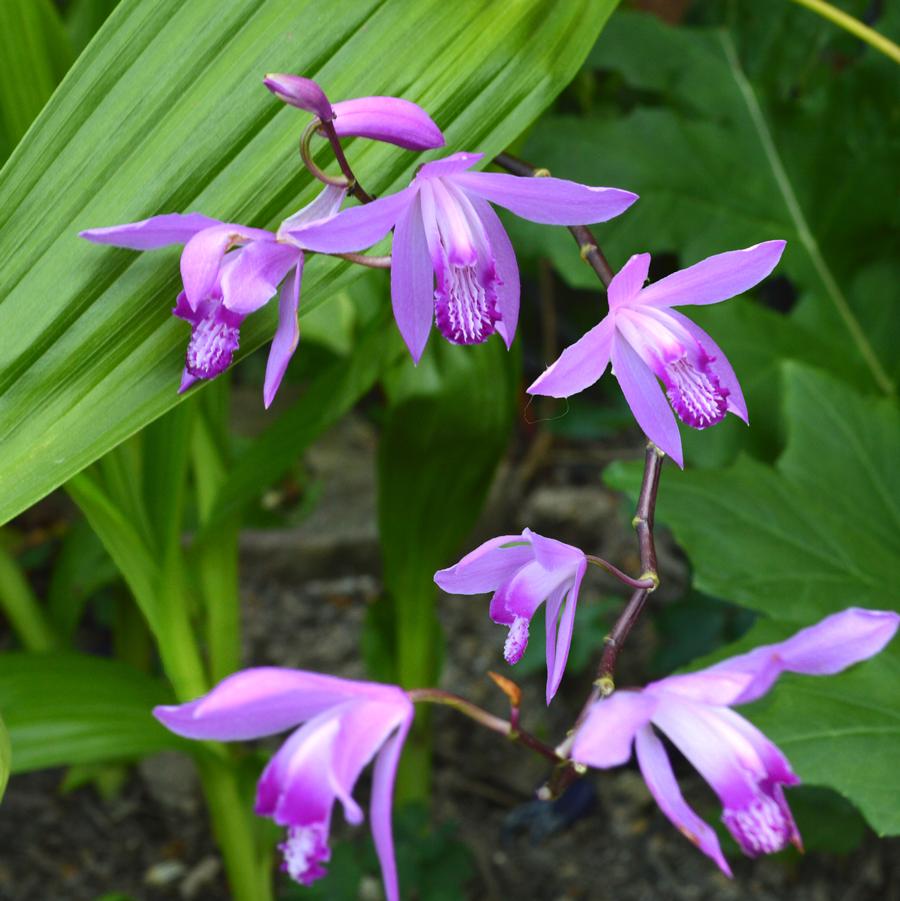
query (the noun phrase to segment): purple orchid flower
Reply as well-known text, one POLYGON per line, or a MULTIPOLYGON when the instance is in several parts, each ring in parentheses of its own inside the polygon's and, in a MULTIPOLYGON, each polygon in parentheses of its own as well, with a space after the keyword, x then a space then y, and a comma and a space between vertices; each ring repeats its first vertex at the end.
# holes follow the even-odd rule
POLYGON ((409 150, 420 151, 442 147, 446 143, 443 134, 427 113, 415 103, 401 98, 380 96, 359 98, 331 104, 321 87, 314 81, 305 77, 283 74, 268 74, 263 84, 282 101, 315 114, 321 122, 331 122, 338 137, 362 137, 393 144, 409 150))
POLYGON ((181 259, 183 290, 179 295, 172 313, 192 325, 179 394, 199 379, 214 378, 229 367, 239 344, 240 327, 246 316, 264 306, 276 293, 279 284, 292 269, 294 275, 284 283, 279 303, 279 323, 271 346, 264 383, 264 405, 270 407, 299 339, 297 316, 304 259, 303 229, 324 223, 336 214, 346 194, 346 190, 328 185, 314 201, 282 223, 278 233, 215 220, 198 213, 161 215, 135 223, 83 231, 79 235, 93 242, 140 250, 151 250, 174 244, 185 244, 181 259))
POLYGON ((546 698, 548 705, 559 687, 570 649, 579 590, 587 567, 586 555, 579 549, 525 529, 521 535, 507 535, 491 539, 464 557, 454 566, 437 572, 433 579, 445 592, 466 595, 494 592, 490 607, 490 615, 494 622, 508 626, 509 630, 504 649, 504 657, 509 664, 518 663, 528 644, 530 622, 536 611, 545 600, 547 671, 546 698))
POLYGON ((752 857, 781 850, 790 842, 800 847, 800 838, 782 789, 799 783, 783 753, 753 725, 730 709, 730 705, 752 702, 768 692, 783 671, 819 675, 834 674, 881 651, 897 630, 900 617, 895 613, 852 608, 828 617, 780 643, 760 647, 696 672, 664 678, 639 691, 621 690, 595 704, 575 736, 571 758, 580 763, 605 769, 627 763, 634 742, 638 764, 650 791, 665 814, 683 834, 731 876, 714 830, 688 806, 679 790, 664 746, 653 730, 653 725, 666 734, 717 793, 724 807, 723 822, 746 854, 752 857))
POLYGON ((786 243, 776 239, 741 250, 717 254, 644 288, 650 262, 650 254, 633 255, 612 280, 608 288, 609 314, 567 350, 528 388, 529 393, 563 398, 582 391, 601 378, 609 362, 636 419, 648 438, 683 468, 682 442, 675 419, 655 379, 661 379, 672 407, 682 421, 699 430, 720 422, 729 411, 748 422, 747 409, 738 380, 725 355, 708 334, 672 307, 695 304, 710 304, 729 299, 753 287, 775 269, 786 243))
POLYGON ((230 676, 203 697, 183 705, 155 707, 154 716, 171 731, 186 738, 219 741, 242 741, 273 735, 298 726, 265 768, 258 783, 255 811, 287 829, 287 839, 280 847, 287 873, 305 886, 327 874, 323 866, 330 858, 328 838, 334 801, 341 800, 347 821, 357 825, 364 815, 351 794, 362 769, 375 757, 370 810, 372 832, 380 862, 388 901, 400 901, 391 824, 392 793, 399 758, 413 718, 413 705, 406 693, 396 686, 357 681, 290 669, 266 667, 245 670, 230 676))
POLYGON ((602 222, 620 214, 638 198, 634 193, 613 188, 591 187, 555 178, 527 178, 504 174, 466 171, 483 158, 483 154, 459 153, 423 165, 408 188, 363 206, 346 209, 335 218, 332 229, 314 228, 303 233, 309 249, 332 253, 356 251, 372 246, 394 228, 391 286, 393 309, 397 324, 415 362, 420 360, 434 320, 444 337, 455 344, 479 344, 497 331, 509 347, 514 337, 519 312, 519 273, 510 239, 489 203, 496 203, 529 220, 549 224, 570 225, 602 222))

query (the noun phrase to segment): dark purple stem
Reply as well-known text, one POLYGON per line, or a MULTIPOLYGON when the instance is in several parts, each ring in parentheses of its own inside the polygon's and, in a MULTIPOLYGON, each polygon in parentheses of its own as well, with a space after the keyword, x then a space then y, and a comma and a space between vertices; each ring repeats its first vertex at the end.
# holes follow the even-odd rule
POLYGON ((354 196, 363 204, 368 203, 375 199, 364 190, 352 170, 347 160, 332 121, 322 122, 321 129, 329 141, 341 171, 348 181, 348 193, 354 196))
POLYGON ((409 690, 407 694, 414 703, 433 703, 449 706, 483 726, 505 736, 511 741, 537 753, 555 764, 560 764, 564 761, 555 750, 518 726, 518 722, 514 724, 492 714, 471 702, 455 694, 439 689, 426 688, 409 690))
MULTIPOLYGON (((613 277, 614 273, 599 246, 592 232, 586 225, 567 226, 575 241, 578 243, 581 256, 593 269, 604 286, 608 287, 613 277)), ((534 167, 530 164, 507 153, 500 153, 494 159, 494 163, 512 174, 525 177, 546 177, 551 174, 547 169, 534 167)))

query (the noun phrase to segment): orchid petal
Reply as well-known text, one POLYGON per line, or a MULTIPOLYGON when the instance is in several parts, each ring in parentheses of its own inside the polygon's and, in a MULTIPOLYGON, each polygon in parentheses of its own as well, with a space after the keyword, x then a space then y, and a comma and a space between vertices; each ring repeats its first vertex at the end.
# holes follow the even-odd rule
POLYGON ((399 901, 400 898, 392 830, 392 801, 397 769, 404 743, 412 721, 412 712, 400 725, 396 734, 385 742, 376 760, 373 777, 370 808, 371 828, 381 868, 385 889, 386 901, 399 901))
POLYGON ((270 407, 278 390, 289 363, 299 343, 299 327, 297 318, 304 258, 302 252, 295 268, 294 278, 283 285, 279 301, 279 324, 273 339, 267 362, 264 384, 264 405, 266 409, 270 407))
POLYGON ((529 541, 536 561, 544 568, 548 570, 557 570, 564 569, 574 573, 575 568, 585 560, 585 555, 580 549, 560 541, 542 536, 526 528, 521 536, 529 541))
POLYGON ((568 571, 548 570, 534 560, 519 569, 510 580, 499 588, 497 594, 504 610, 514 619, 521 618, 530 621, 538 607, 561 584, 572 579, 568 571))
POLYGON ((463 172, 476 164, 484 158, 484 154, 477 153, 458 152, 444 158, 425 163, 419 170, 415 178, 416 182, 438 177, 452 176, 463 172))
POLYGON ((520 306, 520 281, 517 260, 509 237, 498 216, 486 201, 470 195, 469 200, 481 221, 486 232, 494 260, 498 281, 496 286, 498 310, 502 318, 495 327, 509 349, 515 336, 520 306))
POLYGON ((262 816, 271 816, 278 825, 307 825, 319 822, 329 824, 335 795, 330 771, 341 724, 339 719, 343 708, 339 706, 318 715, 294 731, 282 745, 266 766, 258 782, 254 812, 262 816))
POLYGON ((270 241, 255 241, 240 250, 234 264, 223 270, 221 276, 221 289, 225 307, 242 315, 248 315, 266 304, 277 292, 279 284, 291 268, 295 267, 302 252, 295 247, 270 241))
POLYGON ((653 373, 623 337, 617 331, 613 338, 611 356, 614 373, 636 420, 648 438, 658 447, 672 458, 679 467, 683 468, 683 459, 680 435, 674 415, 653 373))
POLYGON ((521 535, 504 535, 489 540, 465 556, 456 565, 436 572, 433 579, 439 587, 447 593, 465 595, 482 593, 495 590, 504 582, 511 578, 516 571, 533 559, 532 548, 521 535))
POLYGON ((607 316, 572 345, 565 349, 558 359, 527 389, 528 393, 561 398, 570 396, 586 389, 601 377, 609 364, 615 330, 613 316, 607 316))
POLYGON ((670 677, 656 684, 685 696, 690 692, 691 696, 708 703, 725 704, 747 703, 766 694, 783 671, 814 675, 830 675, 879 653, 893 637, 897 630, 900 617, 896 612, 848 608, 798 632, 783 642, 761 646, 747 653, 725 660, 699 672, 670 677))
POLYGON ((95 243, 112 245, 137 250, 150 250, 174 244, 185 244, 197 233, 214 226, 223 224, 219 221, 196 212, 185 214, 168 214, 152 217, 141 221, 115 226, 80 231, 79 236, 95 243))
POLYGON ((397 222, 392 246, 391 289, 392 306, 397 325, 415 363, 419 362, 429 336, 433 320, 434 270, 426 240, 419 197, 414 197, 397 222))
MULTIPOLYGON (((546 704, 550 704, 558 689, 564 673, 572 641, 578 597, 582 581, 587 568, 587 561, 583 558, 576 571, 574 582, 568 592, 565 602, 565 606, 554 637, 552 658, 551 660, 550 609, 549 601, 547 606, 548 642, 547 654, 548 674, 546 690, 546 704)), ((556 615, 553 619, 555 624, 556 615)))
MULTIPOLYGON (((326 253, 340 253, 358 251, 371 247, 387 235, 415 198, 416 188, 406 188, 397 193, 381 197, 367 204, 346 209, 327 221, 322 223, 305 226, 298 231, 297 239, 304 249, 326 253)), ((287 230, 286 234, 293 239, 293 232, 287 230)))
POLYGON ((344 701, 360 697, 378 700, 394 696, 395 688, 371 683, 356 682, 320 674, 275 667, 261 667, 244 670, 226 678, 207 694, 187 704, 155 707, 153 712, 155 717, 173 732, 186 738, 228 741, 253 739, 282 732, 344 701))
POLYGON ((271 240, 272 236, 269 232, 226 223, 197 232, 187 243, 181 257, 180 265, 184 291, 190 305, 194 310, 203 301, 209 299, 217 287, 219 272, 225 253, 232 245, 258 238, 262 240, 271 240))
POLYGON ((648 276, 651 255, 647 253, 633 255, 612 279, 607 290, 609 306, 611 310, 629 302, 640 292, 648 276))
POLYGON ((287 74, 271 73, 264 78, 263 83, 272 93, 284 102, 296 107, 314 113, 321 121, 327 121, 333 118, 334 114, 333 109, 321 87, 313 80, 305 77, 287 74))
POLYGON ((333 105, 334 116, 333 125, 338 137, 361 137, 390 143, 406 149, 420 151, 444 146, 445 140, 440 130, 427 113, 415 103, 396 97, 374 96, 342 101, 333 105))
POLYGON ((637 731, 649 723, 659 701, 646 693, 624 690, 618 690, 608 697, 593 703, 586 719, 576 732, 572 750, 572 758, 582 764, 603 769, 616 767, 629 761, 633 741, 637 731))
POLYGON ((281 223, 278 232, 279 236, 289 237, 298 246, 302 247, 302 234, 305 227, 317 225, 334 217, 337 213, 346 196, 346 188, 333 185, 326 185, 324 189, 317 195, 315 199, 281 223))
POLYGON ((771 240, 744 249, 714 255, 692 266, 672 274, 650 285, 642 291, 637 299, 638 303, 658 307, 711 304, 731 298, 748 290, 770 274, 781 258, 786 242, 782 240, 771 240))
POLYGON ((545 224, 576 225, 607 221, 623 212, 638 199, 636 194, 614 188, 585 186, 571 181, 549 177, 523 177, 499 173, 474 172, 455 175, 453 180, 468 192, 504 207, 522 218, 545 224))
POLYGON ((727 409, 748 424, 748 415, 746 403, 741 388, 734 370, 723 351, 707 333, 687 317, 675 310, 670 309, 664 314, 674 319, 700 344, 705 352, 711 359, 708 364, 710 369, 718 380, 720 386, 728 391, 726 399, 727 409))
POLYGON ((654 733, 650 725, 645 725, 636 734, 636 753, 640 769, 647 786, 663 813, 692 843, 713 860, 727 876, 732 877, 731 870, 723 854, 717 837, 713 829, 693 811, 685 801, 676 781, 669 758, 662 743, 654 733))

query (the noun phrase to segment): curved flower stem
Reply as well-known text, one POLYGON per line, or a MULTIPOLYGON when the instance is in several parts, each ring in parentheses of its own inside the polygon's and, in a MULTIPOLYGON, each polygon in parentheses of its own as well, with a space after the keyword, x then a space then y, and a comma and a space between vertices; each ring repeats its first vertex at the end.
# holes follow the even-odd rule
POLYGON ((900 46, 852 16, 846 13, 823 0, 792 0, 797 4, 803 6, 835 24, 876 49, 890 58, 896 63, 900 63, 900 46))
POLYGON ((343 259, 353 263, 371 268, 382 269, 391 269, 391 255, 379 256, 368 255, 360 253, 349 253, 328 254, 343 259))
POLYGON ((305 166, 317 179, 325 184, 345 188, 362 203, 371 202, 374 198, 365 191, 359 183, 346 158, 338 136, 331 121, 323 123, 319 118, 314 118, 306 128, 300 140, 299 149, 301 157, 305 166), (342 176, 338 178, 330 176, 317 166, 313 160, 310 146, 313 135, 319 133, 324 131, 337 161, 341 169, 342 176))
POLYGON ((455 694, 440 689, 426 688, 409 690, 407 694, 414 703, 431 703, 449 706, 483 726, 504 736, 510 740, 537 753, 556 764, 566 762, 555 750, 529 733, 498 717, 469 701, 455 694))
POLYGON ((607 561, 592 555, 587 555, 587 562, 601 568, 628 586, 637 589, 643 589, 649 592, 653 591, 658 585, 658 576, 654 573, 645 572, 637 579, 631 577, 607 561))
MULTIPOLYGON (((608 287, 613 277, 614 273, 598 244, 592 232, 587 226, 566 226, 579 246, 581 256, 594 270, 604 287, 608 287)), ((494 159, 494 163, 512 174, 525 177, 546 177, 550 175, 549 169, 536 167, 507 153, 500 153, 494 159)))

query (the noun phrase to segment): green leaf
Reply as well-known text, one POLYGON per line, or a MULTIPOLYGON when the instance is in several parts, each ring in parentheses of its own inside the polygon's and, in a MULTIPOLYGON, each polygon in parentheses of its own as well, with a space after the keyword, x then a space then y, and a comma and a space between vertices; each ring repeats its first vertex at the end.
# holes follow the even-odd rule
POLYGON ((407 686, 429 684, 440 669, 435 651, 440 631, 435 612, 436 588, 433 581, 434 571, 451 564, 482 510, 496 467, 508 444, 514 412, 519 366, 517 353, 509 354, 500 340, 494 339, 481 346, 455 346, 433 340, 418 368, 407 358, 387 386, 390 400, 378 452, 378 513, 385 585, 393 604, 392 624, 397 636, 392 660, 396 662, 395 678, 407 686))
MULTIPOLYGON (((9 337, 0 359, 0 439, 5 447, 0 472, 0 522, 7 520, 176 403, 187 326, 168 315, 179 287, 176 249, 142 254, 93 246, 76 237, 80 229, 135 220, 167 211, 199 209, 226 220, 270 226, 315 195, 310 178, 298 173, 295 142, 307 118, 271 97, 260 84, 266 71, 300 72, 319 79, 334 99, 371 94, 400 94, 425 106, 444 130, 449 150, 468 149, 494 154, 516 137, 576 73, 617 0, 577 0, 550 8, 543 0, 521 0, 514 5, 468 0, 450 4, 439 0, 334 0, 325 11, 318 0, 198 0, 122 1, 78 61, 0 175, 0 330, 9 337)), ((367 188, 381 195, 402 186, 423 158, 373 141, 349 146, 351 161, 367 188)), ((336 292, 335 273, 348 268, 316 257, 309 263, 302 307, 308 311, 336 292)), ((245 327, 241 345, 245 353, 271 337, 276 311, 272 306, 245 327)))
MULTIPOLYGON (((785 368, 788 444, 774 469, 744 456, 726 471, 679 471, 667 466, 659 489, 658 520, 670 526, 694 565, 694 585, 701 591, 736 602, 782 620, 805 624, 851 605, 900 608, 900 602, 885 589, 900 582, 900 413, 892 402, 868 399, 819 372, 794 363, 785 368)), ((636 494, 640 477, 637 467, 617 465, 607 469, 607 482, 636 494)))
POLYGON ((10 738, 6 725, 2 717, 0 717, 0 800, 2 800, 8 781, 11 769, 12 761, 12 754, 10 738))
POLYGON ((52 0, 4 0, 0 5, 0 161, 4 160, 25 133, 48 99, 74 58, 69 40, 52 0))
POLYGON ((214 538, 216 526, 229 515, 238 511, 259 495, 261 490, 285 474, 312 442, 338 421, 357 401, 371 389, 387 362, 396 357, 396 347, 388 338, 386 329, 395 327, 383 316, 379 316, 360 332, 350 358, 339 358, 311 380, 302 396, 264 431, 235 461, 215 496, 211 510, 203 525, 202 540, 214 538))
MULTIPOLYGON (((773 238, 786 238, 789 246, 775 275, 788 275, 805 296, 798 315, 827 329, 831 341, 841 341, 869 390, 889 392, 897 358, 890 345, 878 355, 851 285, 860 269, 894 257, 891 224, 897 224, 897 133, 890 120, 896 105, 890 89, 895 75, 892 63, 872 53, 855 58, 836 68, 821 47, 834 37, 835 29, 800 9, 787 13, 782 1, 759 0, 752 4, 734 4, 742 13, 732 18, 727 4, 709 4, 708 18, 727 27, 709 28, 667 27, 656 17, 629 12, 614 16, 591 60, 604 71, 597 84, 607 91, 586 114, 546 117, 532 131, 524 151, 530 160, 568 178, 629 188, 641 194, 641 201, 613 223, 597 228, 598 240, 617 269, 636 251, 675 252, 683 266, 715 253, 773 238), (785 23, 811 29, 811 40, 804 44, 785 23), (766 37, 748 38, 754 15, 766 37), (774 48, 779 51, 760 61, 760 48, 774 48), (801 68, 789 51, 806 55, 801 68)), ((573 286, 596 288, 594 276, 573 251, 568 235, 516 224, 515 233, 538 253, 548 253, 573 286)), ((880 306, 898 332, 897 305, 886 313, 880 306)))
POLYGON ((151 714, 152 706, 172 701, 168 691, 162 684, 119 662, 74 653, 52 654, 8 653, 0 656, 0 703, 9 733, 12 748, 13 772, 23 772, 46 767, 137 757, 167 748, 184 747, 183 743, 154 720, 151 714))

